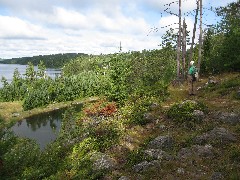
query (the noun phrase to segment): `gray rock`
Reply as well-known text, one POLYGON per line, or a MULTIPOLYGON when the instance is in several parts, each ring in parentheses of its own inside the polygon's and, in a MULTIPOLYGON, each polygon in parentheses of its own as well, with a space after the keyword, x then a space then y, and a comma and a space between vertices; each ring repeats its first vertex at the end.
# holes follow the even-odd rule
POLYGON ((163 131, 167 130, 167 127, 164 125, 159 125, 159 130, 163 131))
POLYGON ((145 154, 150 157, 154 159, 161 160, 171 160, 172 158, 169 154, 164 151, 160 149, 148 149, 144 151, 145 154))
POLYGON ((214 76, 210 76, 208 79, 208 83, 207 81, 206 85, 213 84, 218 84, 219 82, 214 76))
POLYGON ((227 123, 235 125, 239 123, 240 123, 240 115, 235 113, 233 113, 221 112, 217 114, 215 118, 220 120, 221 121, 225 123, 227 123))
POLYGON ((148 147, 154 149, 172 149, 174 142, 172 137, 168 136, 159 136, 153 140, 149 142, 148 147))
POLYGON ((181 159, 185 159, 189 158, 193 156, 193 151, 189 148, 182 148, 178 153, 178 157, 181 159))
POLYGON ((99 152, 97 152, 92 155, 90 159, 93 161, 93 166, 95 170, 110 170, 115 168, 116 166, 116 162, 111 158, 107 155, 99 152))
POLYGON ((184 174, 185 172, 186 171, 182 168, 178 168, 177 171, 178 174, 184 174))
POLYGON ((193 116, 197 118, 199 120, 203 120, 205 115, 203 114, 205 113, 199 110, 194 110, 193 112, 193 116))
POLYGON ((148 161, 144 161, 134 166, 133 165, 133 170, 138 173, 139 172, 144 172, 148 170, 149 168, 154 167, 160 167, 160 162, 156 160, 149 162, 148 161))
POLYGON ((205 144, 205 143, 217 141, 223 143, 223 144, 227 144, 233 142, 235 142, 237 140, 235 136, 230 132, 227 129, 223 128, 214 128, 214 129, 208 132, 203 134, 204 135, 197 136, 195 139, 195 143, 198 144, 205 144))
POLYGON ((129 178, 125 176, 121 176, 118 180, 131 180, 129 178))
POLYGON ((223 175, 219 172, 214 172, 211 177, 211 180, 223 180, 224 179, 223 175))
POLYGON ((210 145, 201 146, 199 145, 195 145, 190 148, 182 148, 178 153, 178 158, 182 160, 194 157, 205 158, 212 158, 214 155, 213 151, 213 147, 210 145))
POLYGON ((143 116, 144 119, 148 121, 151 121, 156 119, 154 115, 152 113, 148 112, 149 113, 145 113, 143 116))
POLYGON ((154 110, 158 108, 159 106, 159 104, 157 103, 152 103, 150 106, 150 110, 154 110))
POLYGON ((200 146, 198 145, 194 145, 192 148, 193 151, 195 155, 196 155, 201 158, 210 158, 214 156, 213 151, 213 147, 210 145, 200 146))
POLYGON ((136 172, 140 172, 145 170, 151 166, 152 166, 152 164, 146 161, 144 161, 140 163, 134 166, 133 165, 133 170, 136 172))

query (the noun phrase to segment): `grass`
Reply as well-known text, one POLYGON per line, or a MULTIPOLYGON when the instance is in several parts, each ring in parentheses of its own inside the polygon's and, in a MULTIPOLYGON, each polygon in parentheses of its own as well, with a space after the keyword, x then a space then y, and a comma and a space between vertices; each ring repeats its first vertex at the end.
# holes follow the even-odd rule
POLYGON ((74 101, 55 103, 56 104, 51 104, 46 107, 35 108, 31 110, 25 111, 23 110, 21 101, 9 102, 0 102, 0 114, 5 122, 9 122, 16 121, 32 116, 40 113, 52 111, 52 110, 66 107, 72 105, 70 104, 75 104, 87 102, 94 101, 98 98, 95 97, 91 97, 93 98, 79 99, 74 101))

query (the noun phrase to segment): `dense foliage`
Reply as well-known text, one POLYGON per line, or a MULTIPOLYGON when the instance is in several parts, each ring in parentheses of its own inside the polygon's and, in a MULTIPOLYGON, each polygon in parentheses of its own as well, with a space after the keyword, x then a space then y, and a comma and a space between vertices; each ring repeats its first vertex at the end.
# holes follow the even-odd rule
POLYGON ((229 4, 228 6, 224 7, 217 8, 217 15, 222 17, 221 21, 213 27, 207 29, 207 33, 205 35, 203 49, 203 56, 202 71, 207 72, 216 73, 226 71, 239 71, 240 65, 240 55, 239 51, 240 43, 240 26, 239 28, 240 20, 240 5, 239 1, 235 2, 229 4))
POLYGON ((154 97, 162 101, 167 96, 167 87, 173 77, 175 64, 174 58, 175 52, 172 50, 164 50, 145 51, 141 53, 139 52, 125 53, 110 55, 94 56, 83 58, 82 57, 71 61, 63 67, 62 76, 55 79, 52 79, 44 75, 45 66, 42 60, 38 66, 38 70, 36 72, 32 63, 29 63, 26 72, 23 76, 20 75, 17 69, 15 70, 12 83, 8 83, 6 79, 2 78, 3 88, 0 89, 0 101, 6 101, 23 100, 23 108, 26 110, 47 105, 54 102, 70 101, 80 98, 95 96, 105 96, 112 100, 122 104, 130 97, 140 98, 143 97, 154 97))

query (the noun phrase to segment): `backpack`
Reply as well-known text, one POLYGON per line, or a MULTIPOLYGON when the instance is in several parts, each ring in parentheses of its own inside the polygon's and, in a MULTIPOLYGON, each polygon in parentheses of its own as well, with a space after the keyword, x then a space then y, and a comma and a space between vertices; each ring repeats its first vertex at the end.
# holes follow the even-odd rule
POLYGON ((192 76, 192 81, 196 81, 198 77, 198 72, 196 71, 192 76))

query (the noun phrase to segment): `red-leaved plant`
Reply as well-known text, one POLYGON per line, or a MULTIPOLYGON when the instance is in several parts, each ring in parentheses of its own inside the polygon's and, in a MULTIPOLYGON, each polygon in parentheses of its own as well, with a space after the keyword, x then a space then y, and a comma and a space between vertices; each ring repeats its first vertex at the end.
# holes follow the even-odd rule
POLYGON ((115 102, 108 102, 104 100, 101 100, 93 104, 89 107, 88 107, 83 110, 86 116, 105 116, 105 117, 109 116, 113 116, 117 111, 117 107, 115 102))

